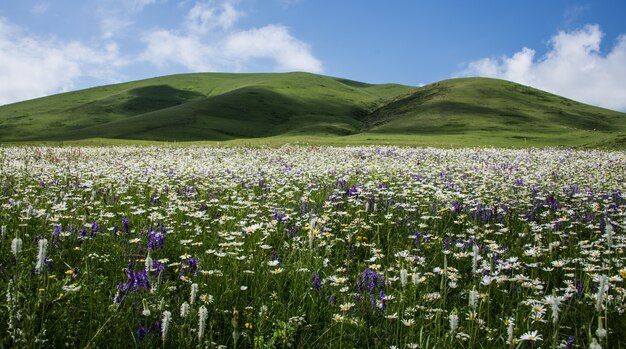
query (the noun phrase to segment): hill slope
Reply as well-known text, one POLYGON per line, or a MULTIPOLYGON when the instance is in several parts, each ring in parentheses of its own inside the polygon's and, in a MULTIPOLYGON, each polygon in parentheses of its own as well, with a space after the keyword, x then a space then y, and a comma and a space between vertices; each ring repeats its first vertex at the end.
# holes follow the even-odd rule
POLYGON ((0 107, 0 141, 48 140, 66 140, 96 137, 130 139, 181 141, 200 140, 224 140, 236 138, 265 137, 291 132, 345 134, 357 132, 361 119, 373 108, 382 104, 386 98, 408 91, 411 87, 392 84, 384 85, 372 85, 306 73, 264 74, 231 74, 208 73, 176 75, 94 88, 47 97, 0 107))
POLYGON ((478 136, 486 139, 493 138, 513 141, 518 140, 547 142, 553 145, 598 145, 603 142, 624 142, 626 127, 626 114, 584 104, 536 89, 503 80, 484 78, 464 78, 446 80, 419 88, 401 96, 369 114, 363 121, 363 130, 373 134, 392 135, 451 136, 455 137, 478 136))
POLYGON ((64 141, 99 137, 113 139, 183 141, 219 141, 256 138, 295 139, 304 137, 345 136, 332 138, 333 142, 362 143, 395 142, 405 143, 475 145, 603 145, 623 147, 626 131, 626 114, 590 106, 521 85, 500 80, 480 78, 451 79, 419 88, 393 84, 375 85, 337 78, 305 73, 261 74, 237 74, 203 73, 168 76, 71 92, 0 107, 0 141, 64 141))

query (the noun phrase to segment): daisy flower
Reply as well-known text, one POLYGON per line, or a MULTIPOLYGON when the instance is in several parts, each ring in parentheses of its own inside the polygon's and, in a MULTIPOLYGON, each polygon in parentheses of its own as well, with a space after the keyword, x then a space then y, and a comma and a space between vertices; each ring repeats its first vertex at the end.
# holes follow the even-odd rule
POLYGON ((527 332, 521 336, 519 338, 520 341, 531 341, 529 342, 541 341, 542 339, 541 335, 538 334, 538 331, 531 331, 527 332))

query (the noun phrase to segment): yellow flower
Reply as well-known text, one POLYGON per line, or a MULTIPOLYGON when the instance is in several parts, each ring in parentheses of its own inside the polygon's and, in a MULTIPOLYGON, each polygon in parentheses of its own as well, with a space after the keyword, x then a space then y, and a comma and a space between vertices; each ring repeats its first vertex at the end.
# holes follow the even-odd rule
POLYGON ((246 330, 252 330, 253 327, 251 323, 245 323, 245 326, 244 326, 246 330))
POLYGON ((73 274, 73 270, 71 269, 70 269, 65 272, 64 273, 65 275, 69 275, 73 274))
POLYGON ((626 279, 626 268, 622 269, 619 272, 619 274, 621 277, 626 279))

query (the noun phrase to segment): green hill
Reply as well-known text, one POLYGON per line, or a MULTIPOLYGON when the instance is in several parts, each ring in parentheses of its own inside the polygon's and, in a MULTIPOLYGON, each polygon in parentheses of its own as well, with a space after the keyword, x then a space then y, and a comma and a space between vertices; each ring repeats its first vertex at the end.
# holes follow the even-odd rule
POLYGON ((586 105, 524 86, 500 80, 479 78, 453 79, 418 88, 393 84, 376 85, 308 73, 244 74, 201 73, 169 76, 93 88, 7 105, 0 107, 0 142, 49 141, 68 141, 100 138, 124 140, 179 141, 287 142, 301 140, 328 143, 391 143, 435 145, 548 145, 624 147, 626 132, 626 114, 586 105))
POLYGON ((481 145, 505 145, 523 142, 529 145, 599 146, 624 147, 626 142, 626 114, 584 104, 536 89, 503 80, 484 78, 463 78, 443 81, 419 88, 397 98, 369 114, 363 121, 363 129, 372 134, 396 136, 420 135, 427 138, 440 138, 442 142, 459 140, 481 145))

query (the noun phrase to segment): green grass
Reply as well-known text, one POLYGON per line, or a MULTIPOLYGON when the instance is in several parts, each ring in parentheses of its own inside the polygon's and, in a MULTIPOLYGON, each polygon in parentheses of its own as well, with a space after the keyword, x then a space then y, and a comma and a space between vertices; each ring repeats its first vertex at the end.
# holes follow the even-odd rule
POLYGON ((382 144, 452 146, 496 146, 513 147, 546 146, 626 148, 626 114, 583 104, 525 86, 496 79, 472 78, 446 80, 419 88, 394 84, 375 85, 343 79, 306 73, 264 74, 238 74, 207 73, 168 76, 94 88, 47 97, 0 107, 0 143, 53 141, 58 142, 78 141, 82 144, 90 144, 94 138, 112 140, 103 142, 131 144, 135 141, 196 142, 227 142, 237 144, 283 144, 296 142, 314 144, 382 144))

